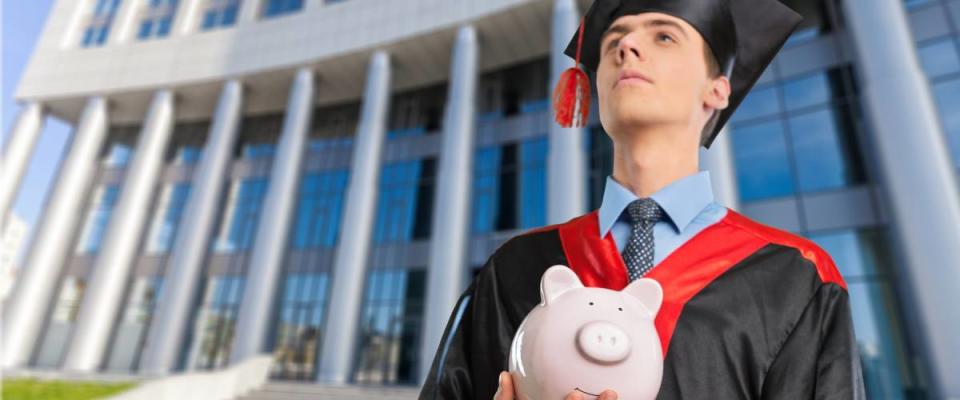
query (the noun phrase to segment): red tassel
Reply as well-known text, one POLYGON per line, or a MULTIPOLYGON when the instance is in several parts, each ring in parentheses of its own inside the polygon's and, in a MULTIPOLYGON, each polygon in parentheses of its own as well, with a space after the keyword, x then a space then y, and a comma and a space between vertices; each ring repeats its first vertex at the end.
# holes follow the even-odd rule
POLYGON ((584 17, 582 17, 579 29, 576 58, 574 67, 569 68, 562 73, 553 92, 553 105, 555 120, 560 126, 567 128, 574 126, 583 128, 587 123, 591 99, 591 92, 588 75, 579 67, 584 25, 584 17))

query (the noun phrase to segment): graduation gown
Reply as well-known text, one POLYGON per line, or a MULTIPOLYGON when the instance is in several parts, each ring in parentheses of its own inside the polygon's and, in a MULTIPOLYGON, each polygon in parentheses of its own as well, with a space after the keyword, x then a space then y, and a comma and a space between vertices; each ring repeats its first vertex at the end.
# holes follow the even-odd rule
MULTIPOLYGON (((664 291, 663 304, 655 320, 664 355, 663 379, 657 399, 865 399, 859 357, 853 330, 846 285, 829 255, 808 239, 758 223, 727 208, 727 216, 688 239, 644 276, 658 280, 664 291)), ((453 308, 419 399, 492 399, 498 387, 498 374, 508 368, 508 350, 516 330, 529 311, 540 302, 539 282, 546 269, 559 263, 570 267, 586 286, 620 290, 628 284, 625 265, 611 235, 600 237, 596 210, 570 221, 525 232, 506 241, 490 257, 453 308)))

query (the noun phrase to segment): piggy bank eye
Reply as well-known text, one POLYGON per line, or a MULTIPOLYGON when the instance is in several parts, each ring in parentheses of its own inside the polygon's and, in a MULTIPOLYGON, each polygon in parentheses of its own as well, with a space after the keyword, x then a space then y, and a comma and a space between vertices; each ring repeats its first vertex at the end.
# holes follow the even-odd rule
POLYGON ((618 307, 619 312, 620 311, 623 311, 623 308, 622 307, 618 307))
POLYGON ((589 305, 593 306, 594 304, 594 302, 589 302, 589 305))

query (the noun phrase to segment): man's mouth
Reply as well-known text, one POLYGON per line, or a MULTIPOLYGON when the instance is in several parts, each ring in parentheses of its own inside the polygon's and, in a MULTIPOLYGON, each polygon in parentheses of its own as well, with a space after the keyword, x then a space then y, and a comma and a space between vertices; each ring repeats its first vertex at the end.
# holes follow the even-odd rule
POLYGON ((599 397, 599 394, 595 394, 588 392, 585 391, 579 388, 575 388, 575 390, 585 394, 597 397, 599 397))
POLYGON ((623 70, 619 75, 617 80, 614 84, 614 86, 618 86, 622 82, 629 82, 635 84, 653 84, 652 79, 645 75, 639 72, 635 71, 627 70, 623 70))

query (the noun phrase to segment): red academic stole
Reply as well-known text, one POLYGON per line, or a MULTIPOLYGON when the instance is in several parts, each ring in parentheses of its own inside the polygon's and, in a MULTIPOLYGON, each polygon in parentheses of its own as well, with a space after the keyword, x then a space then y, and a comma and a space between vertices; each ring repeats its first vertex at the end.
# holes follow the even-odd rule
MULTIPOLYGON (((678 319, 686 303, 711 282, 738 263, 770 242, 797 248, 804 257, 816 265, 820 278, 825 282, 834 282, 846 288, 845 284, 828 254, 805 238, 755 222, 729 208, 725 217, 716 223, 707 227, 677 248, 644 276, 658 281, 663 288, 664 299, 655 321, 665 357, 678 319)), ((596 210, 556 226, 569 266, 578 276, 585 286, 622 290, 627 284, 626 268, 611 233, 600 239, 599 233, 598 212, 596 210)))

